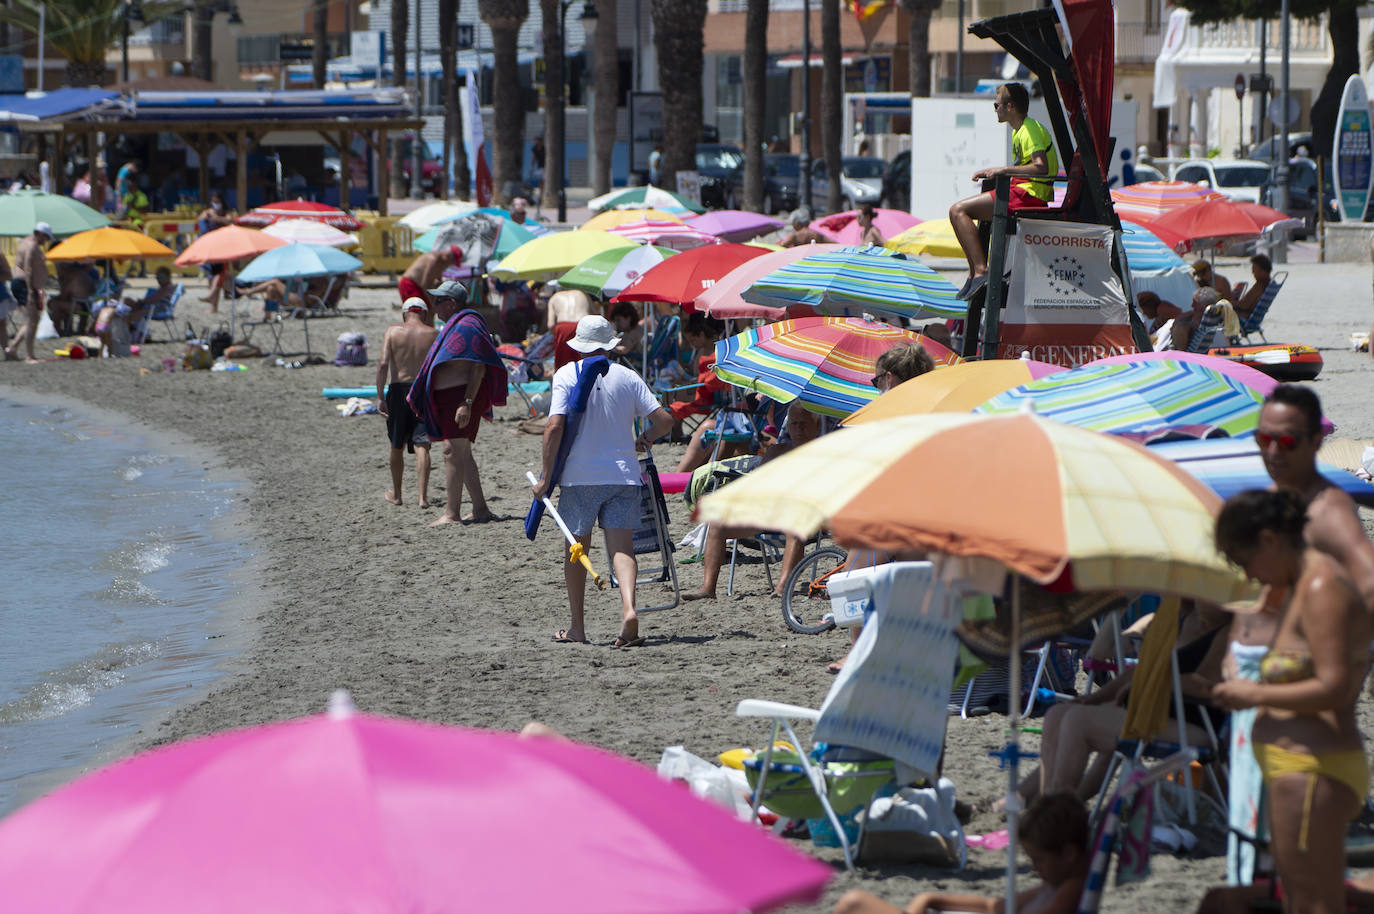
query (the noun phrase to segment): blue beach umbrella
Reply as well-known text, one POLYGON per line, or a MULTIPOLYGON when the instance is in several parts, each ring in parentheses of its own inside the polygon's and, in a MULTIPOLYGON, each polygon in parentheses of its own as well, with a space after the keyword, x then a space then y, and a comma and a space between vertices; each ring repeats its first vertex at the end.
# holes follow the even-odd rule
POLYGON ((294 243, 279 247, 258 256, 237 276, 239 280, 245 282, 260 282, 272 279, 306 278, 347 273, 362 267, 362 261, 352 255, 328 246, 294 243))
POLYGON ((919 261, 883 247, 844 247, 801 258, 761 278, 743 292, 742 296, 747 302, 772 307, 807 305, 824 314, 836 316, 858 316, 865 312, 916 318, 963 318, 968 306, 957 298, 957 289, 939 274, 919 261))
MULTIPOLYGON (((1150 450, 1174 462, 1213 490, 1223 499, 1249 489, 1267 489, 1273 484, 1265 468, 1254 436, 1188 441, 1173 441, 1150 445, 1150 450)), ((1358 504, 1374 508, 1374 486, 1351 473, 1326 462, 1318 461, 1317 470, 1323 477, 1351 496, 1358 504)))
POLYGON ((1203 426, 1218 429, 1233 437, 1255 430, 1263 397, 1244 383, 1205 366, 1189 362, 1153 361, 1092 365, 1050 375, 1000 394, 977 407, 973 412, 997 415, 1019 412, 1027 400, 1033 403, 1036 413, 1065 423, 1108 433, 1146 432, 1179 426, 1203 426))
POLYGON ((1165 243, 1140 224, 1122 220, 1122 241, 1130 271, 1133 292, 1149 291, 1185 310, 1190 304, 1197 285, 1188 263, 1165 243))

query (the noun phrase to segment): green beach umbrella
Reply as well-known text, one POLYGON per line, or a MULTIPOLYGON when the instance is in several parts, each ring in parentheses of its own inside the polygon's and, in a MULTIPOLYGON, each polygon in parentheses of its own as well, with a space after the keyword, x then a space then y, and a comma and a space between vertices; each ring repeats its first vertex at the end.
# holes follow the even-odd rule
POLYGON ((632 209, 653 208, 669 212, 690 212, 699 214, 705 212, 703 207, 667 190, 650 185, 616 191, 591 199, 587 206, 594 212, 613 209, 632 209))
POLYGON ((594 254, 558 279, 560 287, 581 290, 593 296, 608 298, 615 295, 648 270, 678 252, 667 248, 645 245, 632 248, 615 248, 594 254))
POLYGON ((110 220, 92 208, 72 198, 30 189, 24 189, 0 195, 0 236, 21 236, 30 234, 38 222, 48 222, 55 237, 64 237, 85 231, 110 225, 110 220))

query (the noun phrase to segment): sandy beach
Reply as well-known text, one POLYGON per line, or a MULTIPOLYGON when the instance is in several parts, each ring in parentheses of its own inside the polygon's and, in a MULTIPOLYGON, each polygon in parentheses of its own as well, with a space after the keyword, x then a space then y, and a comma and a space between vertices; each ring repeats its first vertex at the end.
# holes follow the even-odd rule
MULTIPOLYGON (((352 290, 337 317, 309 321, 315 352, 331 358, 340 332, 364 331, 374 363, 365 368, 311 367, 291 369, 251 360, 247 372, 140 373, 183 351, 183 343, 153 343, 139 359, 0 364, 0 396, 28 397, 56 394, 129 417, 206 452, 206 463, 245 481, 240 499, 258 549, 254 580, 222 622, 242 633, 245 645, 212 688, 139 735, 136 749, 222 729, 320 712, 333 688, 348 688, 363 711, 510 730, 536 718, 573 737, 655 765, 665 746, 680 744, 702 757, 765 741, 762 723, 733 717, 739 699, 757 697, 815 706, 833 681, 824 665, 842 654, 848 640, 840 633, 811 637, 788 633, 758 563, 741 568, 732 599, 695 603, 643 618, 644 649, 611 650, 619 619, 614 591, 588 596, 588 645, 554 644, 550 635, 568 622, 560 565, 563 548, 549 524, 533 545, 524 538, 522 520, 530 501, 525 470, 537 468, 539 439, 517 429, 525 407, 516 395, 481 432, 474 449, 496 523, 428 528, 440 510, 415 508, 414 472, 407 466, 404 508, 386 503, 388 450, 381 416, 341 418, 321 387, 372 385, 383 329, 399 319, 395 289, 370 276, 371 287, 352 290)), ((1269 340, 1317 344, 1327 363, 1315 386, 1341 437, 1374 438, 1369 358, 1349 351, 1348 334, 1371 325, 1369 265, 1295 263, 1266 327, 1269 340)), ((891 866, 846 875, 841 862, 824 900, 796 911, 828 911, 844 889, 860 886, 902 906, 918 891, 940 888, 999 893, 1005 854, 974 850, 964 873, 891 866)), ((1157 856, 1150 881, 1106 892, 1105 911, 1190 911, 1207 887, 1224 880, 1224 859, 1157 856)), ((984 808, 1006 788, 1006 777, 988 751, 1002 745, 1005 717, 949 720, 946 764, 962 799, 984 808)), ((178 327, 213 328, 225 317, 206 314, 195 282, 178 307, 178 327)), ((671 533, 679 540, 690 527, 684 502, 670 495, 671 533)), ((968 827, 973 834, 1000 828, 996 815, 983 810, 968 827)), ((660 469, 671 469, 682 449, 677 445, 654 450, 660 469)), ((431 494, 440 505, 445 497, 438 447, 431 494)), ((299 322, 285 327, 287 349, 304 349, 299 322)), ((679 566, 685 590, 700 584, 699 566, 679 566)), ((1235 282, 1249 272, 1239 261, 1218 265, 1235 282)), ((1360 708, 1366 733, 1374 722, 1368 697, 1360 708)), ((604 550, 596 539, 592 560, 604 568, 604 550)), ((54 341, 38 341, 50 356, 54 341)), ((651 585, 639 602, 656 597, 651 585)))

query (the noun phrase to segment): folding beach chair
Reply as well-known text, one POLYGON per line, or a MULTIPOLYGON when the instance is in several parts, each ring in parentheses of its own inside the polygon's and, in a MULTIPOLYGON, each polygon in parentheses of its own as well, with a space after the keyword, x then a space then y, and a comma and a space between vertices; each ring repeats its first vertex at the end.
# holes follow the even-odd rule
POLYGON ((782 815, 795 808, 788 801, 814 801, 815 818, 826 818, 839 838, 847 867, 854 869, 854 848, 839 817, 843 812, 867 807, 878 790, 891 782, 900 785, 935 775, 943 748, 946 714, 945 699, 952 683, 957 642, 953 631, 960 618, 959 602, 939 579, 931 562, 899 562, 872 567, 864 577, 867 603, 863 630, 819 710, 765 700, 745 699, 737 705, 736 716, 770 718, 772 730, 762 757, 745 766, 754 784, 753 809, 765 804, 782 815), (774 745, 781 731, 797 750, 780 769, 774 769, 774 745), (813 721, 816 748, 809 751, 792 726, 794 721, 813 721))
MULTIPOLYGON (((672 589, 672 602, 660 605, 635 607, 639 613, 662 611, 674 608, 680 604, 680 587, 673 555, 675 546, 668 532, 668 516, 666 502, 652 454, 647 452, 639 460, 642 480, 640 521, 633 538, 633 551, 639 561, 636 584, 655 583, 669 583, 672 589), (657 564, 646 564, 644 558, 657 555, 657 564)), ((612 585, 619 585, 612 571, 612 585)))
POLYGON ((1222 330, 1224 323, 1224 310, 1214 305, 1204 311, 1202 319, 1194 330, 1188 341, 1185 351, 1192 353, 1206 354, 1214 344, 1216 335, 1222 330))
POLYGON ((151 340, 151 321, 164 322, 168 329, 168 340, 175 343, 175 336, 174 323, 176 306, 184 293, 184 283, 177 283, 170 297, 165 301, 156 303, 144 316, 135 331, 138 338, 145 340, 151 340))
POLYGON ((1247 317, 1241 319, 1241 335, 1247 342, 1252 335, 1258 335, 1262 342, 1268 342, 1262 330, 1262 323, 1274 300, 1286 281, 1288 274, 1286 270, 1272 275, 1270 282, 1261 296, 1255 307, 1247 317))

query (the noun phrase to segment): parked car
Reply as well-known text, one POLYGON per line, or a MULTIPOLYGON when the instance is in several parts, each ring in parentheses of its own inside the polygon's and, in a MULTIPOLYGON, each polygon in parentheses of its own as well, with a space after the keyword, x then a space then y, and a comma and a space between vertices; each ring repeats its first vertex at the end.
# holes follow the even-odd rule
POLYGON ((1171 179, 1193 183, 1216 190, 1234 200, 1259 203, 1262 186, 1269 181, 1270 163, 1254 160, 1216 158, 1218 159, 1190 159, 1175 165, 1171 179))
POLYGON ((795 154, 765 154, 763 162, 763 212, 770 215, 774 213, 791 211, 799 206, 800 180, 800 156, 795 154))
POLYGON ((1168 180, 1163 173, 1152 165, 1146 164, 1138 164, 1133 167, 1135 178, 1134 183, 1141 183, 1168 180))
MULTIPOLYGON (((1304 223, 1303 228, 1295 231, 1295 237, 1305 238, 1315 234, 1318 217, 1318 182, 1317 165, 1312 159, 1300 158, 1288 162, 1288 202, 1286 211, 1289 216, 1302 219, 1304 223)), ((1329 167, 1327 167, 1321 181, 1321 204, 1325 209, 1325 220, 1329 222, 1340 221, 1341 216, 1337 205, 1329 167)), ((1275 177, 1277 169, 1275 164, 1271 177, 1262 190, 1261 202, 1272 207, 1274 203, 1275 177)))
MULTIPOLYGON (((878 205, 882 198, 882 184, 887 165, 883 160, 875 157, 843 157, 842 162, 840 211, 855 209, 858 204, 867 203, 878 205)), ((824 206, 829 193, 829 175, 826 161, 821 157, 812 162, 812 194, 818 208, 824 206)))
POLYGON ((881 201, 881 205, 888 208, 909 212, 911 200, 910 191, 911 165, 911 150, 904 150, 892 159, 883 176, 881 201))
POLYGON ((733 144, 703 143, 696 146, 695 163, 700 182, 701 205, 710 208, 736 209, 743 183, 743 152, 733 144))
MULTIPOLYGON (((1276 153, 1285 148, 1285 139, 1279 135, 1273 135, 1251 149, 1247 157, 1253 160, 1264 161, 1272 163, 1276 161, 1278 157, 1276 153)), ((1297 153, 1300 147, 1305 148, 1310 157, 1313 153, 1313 136, 1311 132, 1295 132, 1287 134, 1286 143, 1286 155, 1291 158, 1297 153)))

